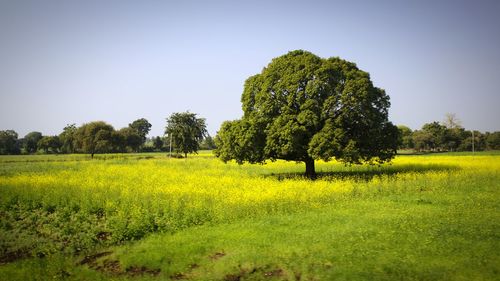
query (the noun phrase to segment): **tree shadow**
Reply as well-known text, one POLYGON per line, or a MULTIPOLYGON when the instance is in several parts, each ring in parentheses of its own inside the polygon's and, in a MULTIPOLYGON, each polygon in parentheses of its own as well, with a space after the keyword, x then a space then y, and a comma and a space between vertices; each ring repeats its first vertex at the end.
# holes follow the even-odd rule
POLYGON ((414 173, 415 174, 423 174, 431 172, 435 172, 456 171, 461 169, 458 165, 442 164, 399 164, 397 165, 367 166, 337 166, 331 170, 322 170, 318 171, 314 179, 309 178, 302 172, 277 173, 273 173, 262 175, 266 178, 273 178, 279 181, 286 180, 291 180, 295 179, 300 180, 313 180, 336 181, 343 181, 348 180, 360 182, 367 182, 376 177, 395 177, 398 175, 414 173))

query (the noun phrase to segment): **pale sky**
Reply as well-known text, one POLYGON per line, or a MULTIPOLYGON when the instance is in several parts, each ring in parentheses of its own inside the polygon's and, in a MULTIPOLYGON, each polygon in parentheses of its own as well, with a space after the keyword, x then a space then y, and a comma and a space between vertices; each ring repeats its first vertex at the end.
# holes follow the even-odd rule
POLYGON ((357 63, 358 67, 370 73, 375 86, 385 89, 391 98, 390 121, 417 129, 427 122, 443 120, 446 113, 456 113, 465 128, 483 131, 500 131, 500 1, 203 1, 47 1, 0 0, 0 130, 14 129, 21 137, 31 131, 40 131, 45 135, 59 134, 66 124, 103 120, 118 129, 143 116, 153 125, 150 135, 163 135, 165 120, 171 113, 188 110, 206 118, 210 134, 214 135, 223 121, 240 118, 242 114, 240 99, 245 79, 259 72, 274 58, 296 49, 308 50, 322 57, 337 56, 357 63))

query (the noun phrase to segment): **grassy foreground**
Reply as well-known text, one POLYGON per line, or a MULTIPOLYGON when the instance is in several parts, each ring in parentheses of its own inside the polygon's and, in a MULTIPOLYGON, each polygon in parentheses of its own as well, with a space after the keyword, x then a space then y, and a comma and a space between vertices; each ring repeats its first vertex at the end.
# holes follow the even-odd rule
POLYGON ((475 280, 499 280, 500 273, 500 157, 497 153, 481 154, 444 154, 425 156, 399 156, 392 165, 349 167, 336 163, 316 163, 321 177, 314 182, 301 178, 304 165, 279 161, 265 165, 249 165, 223 164, 206 153, 186 159, 168 159, 162 154, 120 155, 103 155, 91 161, 84 155, 0 157, 0 280, 180 280, 475 280))

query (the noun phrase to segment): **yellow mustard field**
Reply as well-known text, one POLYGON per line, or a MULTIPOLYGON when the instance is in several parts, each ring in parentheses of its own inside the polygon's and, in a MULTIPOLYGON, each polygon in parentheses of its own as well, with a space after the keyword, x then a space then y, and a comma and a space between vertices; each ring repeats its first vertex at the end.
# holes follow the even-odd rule
MULTIPOLYGON (((19 215, 37 226, 24 232, 34 236, 44 233, 47 241, 55 242, 56 246, 43 250, 49 253, 64 250, 75 251, 88 248, 96 244, 111 244, 126 240, 138 239, 151 232, 174 232, 194 225, 219 223, 274 214, 301 212, 334 204, 339 201, 403 194, 432 192, 436 194, 479 184, 491 188, 497 188, 500 171, 500 155, 463 155, 399 156, 390 164, 379 166, 347 166, 334 162, 316 162, 319 179, 312 181, 303 177, 304 164, 281 161, 271 162, 264 165, 240 165, 233 163, 225 164, 206 153, 185 159, 171 159, 159 154, 147 156, 123 157, 119 156, 90 160, 73 156, 59 156, 40 158, 5 158, 1 164, 0 190, 2 215, 17 224, 19 215), (97 233, 105 233, 106 239, 96 239, 97 233), (67 221, 79 222, 67 229, 67 221), (88 225, 88 229, 81 230, 81 225, 88 225)), ((9 248, 11 244, 18 244, 14 235, 4 228, 2 247, 9 248)))

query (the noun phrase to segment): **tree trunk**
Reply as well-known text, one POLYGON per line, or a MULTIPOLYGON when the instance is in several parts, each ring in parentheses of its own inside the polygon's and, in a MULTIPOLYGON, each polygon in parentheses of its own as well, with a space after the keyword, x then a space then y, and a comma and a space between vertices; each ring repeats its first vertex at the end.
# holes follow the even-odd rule
POLYGON ((308 178, 312 179, 316 179, 315 164, 314 159, 308 159, 304 161, 306 165, 306 170, 305 174, 308 178))
POLYGON ((185 153, 185 158, 187 158, 187 153, 185 153))
POLYGON ((94 155, 93 151, 91 154, 91 159, 93 159, 94 155))

